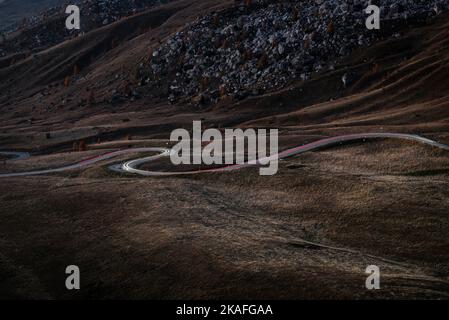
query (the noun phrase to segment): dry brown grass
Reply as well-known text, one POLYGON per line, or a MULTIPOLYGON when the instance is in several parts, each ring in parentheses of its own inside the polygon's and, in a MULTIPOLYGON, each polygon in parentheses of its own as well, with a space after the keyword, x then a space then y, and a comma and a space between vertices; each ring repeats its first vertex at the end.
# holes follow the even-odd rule
POLYGON ((63 298, 300 298, 447 298, 449 287, 437 279, 447 279, 449 258, 448 177, 443 175, 420 177, 405 177, 401 174, 417 167, 416 152, 420 153, 422 162, 436 161, 432 166, 449 164, 447 158, 434 160, 435 151, 423 146, 392 141, 379 141, 318 152, 283 161, 279 174, 270 178, 257 176, 257 169, 247 169, 229 174, 211 174, 181 178, 122 178, 105 173, 103 168, 91 168, 80 177, 64 178, 50 177, 1 180, 2 188, 9 191, 1 195, 0 230, 3 236, 1 253, 10 261, 8 271, 20 277, 19 265, 30 271, 33 281, 17 279, 5 283, 4 297, 14 291, 16 282, 25 287, 25 291, 15 292, 19 296, 27 296, 26 286, 38 286, 44 296, 63 298), (75 295, 62 289, 64 266, 77 263, 82 269, 84 290, 75 295), (370 264, 379 264, 383 273, 383 290, 372 294, 364 289, 364 269, 370 264), (392 164, 396 152, 403 154, 400 164, 392 164), (366 150, 372 153, 371 157, 363 156, 366 150), (392 167, 382 166, 389 161, 392 167))

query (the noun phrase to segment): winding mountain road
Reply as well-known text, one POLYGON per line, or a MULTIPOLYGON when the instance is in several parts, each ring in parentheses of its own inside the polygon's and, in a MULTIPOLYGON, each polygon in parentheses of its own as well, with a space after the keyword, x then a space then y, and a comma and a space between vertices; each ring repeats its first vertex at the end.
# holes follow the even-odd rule
MULTIPOLYGON (((0 178, 41 175, 63 172, 78 169, 86 168, 105 160, 128 154, 137 153, 141 153, 156 152, 157 154, 152 156, 141 158, 110 166, 110 170, 122 173, 129 173, 144 176, 163 176, 186 175, 216 172, 225 172, 237 170, 250 166, 258 166, 269 161, 274 161, 317 150, 321 148, 344 144, 344 143, 369 139, 386 138, 402 139, 414 141, 449 151, 449 146, 417 135, 396 133, 367 133, 363 134, 352 134, 333 137, 320 140, 283 151, 278 154, 265 158, 245 163, 210 169, 180 172, 170 172, 150 171, 138 169, 144 164, 155 160, 161 158, 170 156, 172 150, 165 148, 133 148, 115 151, 111 152, 87 159, 77 163, 57 168, 22 172, 0 174, 0 178)), ((14 158, 8 161, 24 160, 30 157, 29 153, 6 151, 0 153, 1 155, 14 158)))

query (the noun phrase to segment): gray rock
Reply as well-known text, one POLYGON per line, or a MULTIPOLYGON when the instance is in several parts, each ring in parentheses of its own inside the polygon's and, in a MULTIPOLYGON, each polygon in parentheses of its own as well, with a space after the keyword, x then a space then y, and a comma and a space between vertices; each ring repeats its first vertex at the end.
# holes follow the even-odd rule
MULTIPOLYGON (((331 0, 284 1, 282 6, 266 0, 255 1, 252 10, 230 9, 220 13, 207 15, 177 34, 160 47, 153 55, 154 60, 149 72, 150 86, 157 86, 159 82, 173 72, 180 83, 186 84, 169 90, 179 99, 196 97, 203 92, 219 92, 219 88, 223 86, 227 88, 227 93, 240 97, 265 88, 269 90, 280 88, 295 79, 307 80, 315 72, 334 69, 338 59, 349 54, 354 48, 370 46, 378 40, 378 33, 365 29, 365 9, 370 1, 358 0, 347 2, 331 0), (209 79, 207 87, 201 84, 205 74, 209 79), (333 25, 333 32, 329 32, 329 20, 333 25), (297 12, 296 18, 293 12, 297 12)), ((412 18, 417 21, 424 20, 449 9, 449 2, 445 0, 377 0, 385 17, 389 17, 394 23, 412 18)), ((348 86, 348 80, 342 81, 348 86)), ((394 31, 390 36, 396 36, 394 31)))

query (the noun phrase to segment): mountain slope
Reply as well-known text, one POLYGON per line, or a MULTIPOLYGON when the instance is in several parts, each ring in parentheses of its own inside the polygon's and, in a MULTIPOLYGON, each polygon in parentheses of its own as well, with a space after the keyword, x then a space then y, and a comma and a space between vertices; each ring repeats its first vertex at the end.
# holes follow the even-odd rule
POLYGON ((27 17, 39 12, 47 8, 64 2, 60 0, 35 0, 31 1, 23 0, 2 0, 0 3, 0 30, 12 24, 20 22, 22 18, 27 17))
MULTIPOLYGON (((384 40, 367 49, 358 49, 335 66, 335 70, 318 73, 306 81, 298 80, 282 90, 240 100, 225 97, 216 105, 200 107, 190 104, 170 104, 163 100, 141 94, 145 87, 140 87, 136 75, 139 65, 145 63, 150 48, 156 48, 166 39, 200 16, 233 5, 233 2, 184 0, 165 5, 125 19, 16 62, 0 60, 0 77, 5 80, 0 83, 0 107, 4 115, 1 123, 9 132, 3 136, 6 142, 18 132, 23 135, 36 130, 83 130, 98 127, 93 135, 107 136, 119 132, 161 134, 174 127, 187 125, 193 119, 203 118, 208 124, 218 126, 237 125, 278 126, 292 132, 334 132, 384 130, 415 132, 447 132, 449 113, 447 108, 449 92, 447 62, 449 58, 448 43, 449 24, 447 14, 442 15, 428 26, 406 28, 400 37, 384 40), (348 88, 343 86, 342 78, 348 72, 355 79, 348 88), (87 102, 90 90, 94 91, 96 104, 89 106, 87 102), (67 76, 71 82, 66 88, 63 84, 67 76), (131 120, 123 123, 122 118, 131 120)), ((52 144, 57 141, 45 141, 52 144)))

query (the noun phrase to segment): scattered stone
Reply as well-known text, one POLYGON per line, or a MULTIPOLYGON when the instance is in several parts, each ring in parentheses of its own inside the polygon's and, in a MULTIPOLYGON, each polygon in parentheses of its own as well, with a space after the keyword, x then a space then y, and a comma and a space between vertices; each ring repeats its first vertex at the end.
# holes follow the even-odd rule
MULTIPOLYGON (((373 1, 367 0, 355 0, 350 2, 335 0, 284 1, 280 4, 265 0, 238 3, 236 7, 207 15, 176 34, 158 48, 154 49, 150 62, 139 67, 140 82, 150 90, 161 87, 161 83, 167 83, 168 91, 167 97, 171 103, 185 99, 197 104, 199 97, 209 97, 211 102, 216 102, 225 95, 240 98, 248 93, 271 90, 283 87, 294 79, 308 80, 313 73, 325 70, 333 70, 338 59, 349 54, 356 48, 369 46, 387 35, 377 31, 368 30, 364 24, 367 16, 364 10, 373 1)), ((424 22, 440 13, 449 9, 449 2, 445 0, 377 0, 376 4, 380 7, 384 24, 395 26, 407 24, 410 20, 424 22)), ((345 87, 350 84, 348 75, 342 80, 345 87)))
POLYGON ((70 4, 77 5, 80 9, 82 15, 81 22, 81 30, 67 30, 64 26, 64 22, 67 15, 65 13, 66 4, 56 5, 36 15, 28 17, 19 24, 6 27, 5 30, 0 30, 0 43, 2 46, 0 49, 0 57, 23 51, 32 50, 41 50, 78 36, 95 29, 143 11, 154 6, 169 2, 173 0, 72 0, 70 4), (24 37, 15 37, 15 40, 10 41, 6 40, 7 34, 22 30, 24 37))

